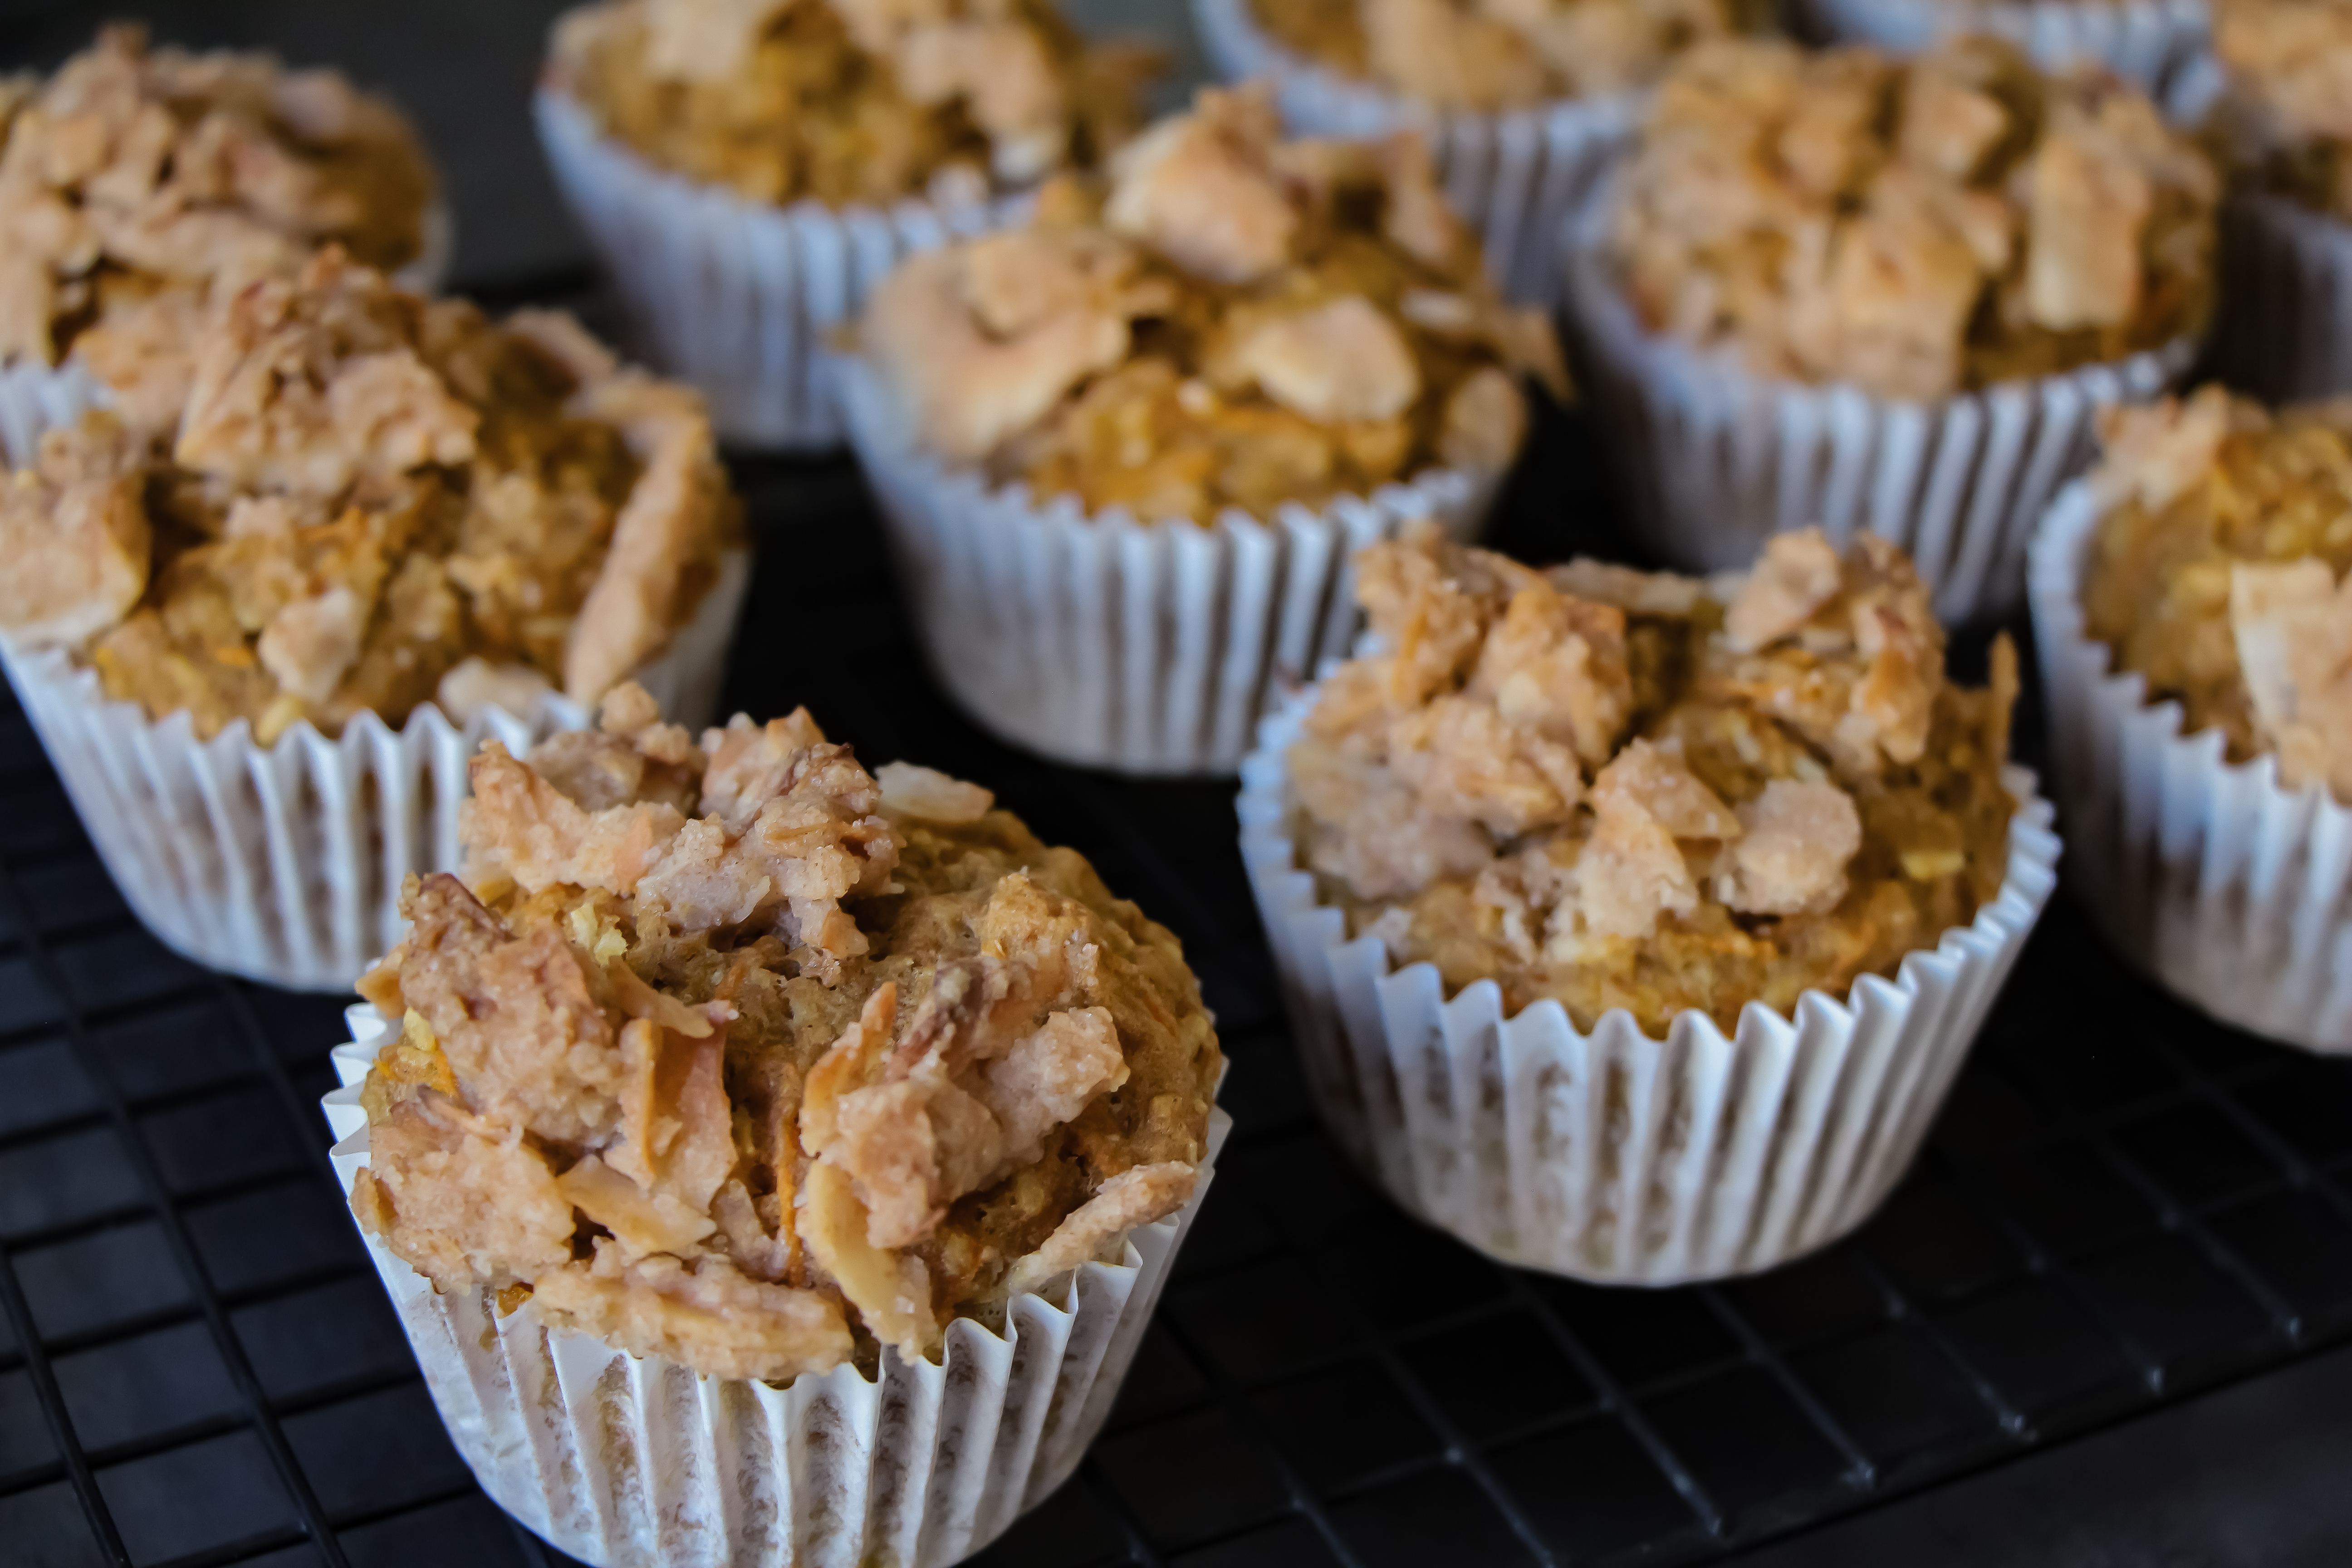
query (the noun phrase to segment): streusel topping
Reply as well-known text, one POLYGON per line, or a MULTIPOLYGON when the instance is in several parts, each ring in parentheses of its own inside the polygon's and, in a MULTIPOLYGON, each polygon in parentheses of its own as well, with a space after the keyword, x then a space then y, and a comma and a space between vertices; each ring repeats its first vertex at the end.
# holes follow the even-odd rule
POLYGON ((1257 20, 1272 36, 1298 54, 1345 75, 1370 79, 1409 98, 1442 108, 1486 112, 1528 108, 1552 100, 1615 93, 1649 85, 1677 54, 1699 41, 1740 31, 1753 8, 1729 0, 1249 0, 1257 20))
POLYGON ((1047 0, 936 0, 912 5, 873 0, 599 0, 561 19, 552 40, 552 79, 614 135, 656 163, 757 201, 888 204, 929 190, 949 201, 976 200, 992 185, 1026 185, 1061 168, 1090 165, 1133 132, 1156 56, 1130 45, 1085 45, 1047 0))
POLYGON ((436 179, 413 130, 394 109, 328 69, 287 70, 269 56, 150 49, 141 28, 110 27, 45 82, 23 77, 0 85, 0 358, 21 356, 53 363, 76 349, 104 379, 191 333, 211 288, 229 292, 259 277, 290 277, 320 243, 339 243, 366 264, 393 270, 419 258, 436 179))
POLYGON ((2352 408, 2336 402, 2273 413, 2210 385, 2189 398, 2108 413, 2103 429, 2106 456, 2093 478, 2109 509, 2100 521, 2083 584, 2087 630, 2114 649, 2118 668, 2145 677, 2150 700, 2181 702, 2189 731, 2220 729, 2234 762, 2273 752, 2286 788, 2323 785, 2352 803, 2352 586, 2344 586, 2352 566, 2352 408))
POLYGON ((1434 962, 1450 991, 1492 978, 1511 1011, 1556 998, 1582 1029, 1617 1007, 1659 1036, 1684 1009, 1703 1010, 1728 1033, 1749 1001, 1788 1013, 1808 988, 1841 996, 1862 973, 1893 974, 1904 956, 1969 921, 2003 881, 2012 799, 2000 779, 2017 677, 2007 639, 1996 645, 1990 689, 1968 691, 1945 679, 1942 636, 1914 569, 1896 547, 1864 533, 1842 557, 1818 530, 1777 537, 1737 588, 1580 561, 1545 572, 1428 536, 1375 546, 1358 559, 1358 592, 1381 650, 1331 674, 1288 757, 1303 859, 1357 935, 1378 934, 1397 963, 1434 962))
POLYGON ((1515 458, 1528 417, 1517 374, 1533 371, 1564 390, 1557 348, 1540 314, 1507 310, 1484 275, 1476 243, 1444 205, 1423 142, 1410 134, 1374 143, 1280 140, 1270 99, 1259 90, 1203 90, 1193 111, 1158 123, 1114 159, 1107 190, 1058 180, 1042 192, 1033 224, 909 258, 877 289, 860 330, 862 348, 930 450, 1045 496, 1076 493, 1090 510, 1122 507, 1143 521, 1183 516, 1204 523, 1229 505, 1264 517, 1281 504, 1363 492, 1434 464, 1496 472, 1515 458))
POLYGON ((215 309, 189 350, 189 385, 168 455, 103 411, 46 437, 37 466, 13 475, 0 510, 0 545, 12 567, 0 583, 0 627, 19 643, 65 645, 96 667, 110 698, 140 702, 155 720, 184 710, 203 738, 242 718, 264 745, 300 719, 330 733, 367 710, 397 727, 416 704, 437 698, 453 712, 553 687, 587 704, 659 651, 693 614, 740 527, 698 395, 619 365, 566 315, 529 311, 495 325, 468 303, 412 296, 330 247, 291 280, 265 279, 215 309))
POLYGON ((1999 381, 2053 374, 2163 344, 2200 330, 2212 300, 2216 174, 2203 152, 2164 122, 2147 96, 2109 77, 2042 75, 2007 43, 1965 37, 1903 63, 1855 47, 1811 54, 1776 40, 1707 43, 1685 56, 1661 83, 1654 111, 1620 177, 1610 246, 1632 302, 1648 327, 1700 345, 1735 348, 1759 375, 1853 384, 1883 396, 1928 401, 1999 381))
POLYGON ((2228 88, 2218 112, 2225 140, 2261 181, 2325 213, 2352 219, 2352 6, 2336 0, 2215 0, 2212 17, 2214 51, 2224 69, 2228 88))
POLYGON ((761 727, 741 715, 694 743, 632 685, 607 697, 599 731, 556 736, 518 760, 492 742, 476 758, 466 878, 433 875, 404 892, 414 931, 361 988, 403 1030, 366 1079, 371 1163, 352 1192, 360 1223, 445 1290, 493 1290, 507 1311, 529 1298, 548 1320, 715 1376, 782 1380, 855 1359, 870 1370, 882 1343, 910 1356, 934 1352, 954 1316, 992 1318, 1008 1298, 1116 1249, 1128 1231, 1174 1212, 1192 1193, 1222 1059, 1211 1020, 1174 937, 1108 891, 1083 857, 1044 845, 980 787, 905 763, 868 772, 800 710, 761 727))

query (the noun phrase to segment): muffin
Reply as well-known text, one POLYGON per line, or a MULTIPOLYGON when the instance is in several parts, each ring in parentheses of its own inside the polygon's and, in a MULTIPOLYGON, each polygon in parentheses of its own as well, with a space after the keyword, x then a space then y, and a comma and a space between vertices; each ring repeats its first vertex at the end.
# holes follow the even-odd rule
POLYGON ((1350 534, 1426 511, 1469 528, 1522 444, 1528 419, 1523 374, 1565 387, 1548 324, 1503 304, 1481 271, 1477 247, 1436 190, 1425 148, 1410 133, 1372 143, 1277 140, 1271 102, 1260 92, 1205 90, 1192 112, 1160 122, 1114 159, 1107 182, 1049 184, 1029 224, 912 258, 878 288, 857 331, 858 361, 844 368, 855 441, 885 507, 935 665, 966 708, 1007 737, 1061 759, 1175 772, 1231 769, 1270 678, 1309 668, 1314 648, 1345 637, 1343 613, 1315 637, 1350 534), (1113 683, 1090 701, 1069 687, 1088 665, 1113 683), (1034 586, 1007 593, 1003 575, 1038 550, 1049 557, 1019 568, 1034 586), (1146 739, 1139 754, 1119 739, 1129 724, 1146 739), (1174 634, 1152 646, 1155 616, 1174 634))
POLYGON ((1336 668, 1266 725, 1244 773, 1244 846, 1328 1120, 1406 1206, 1503 1258, 1590 1278, 1660 1283, 1769 1268, 1859 1223, 1897 1179, 2049 889, 2056 848, 2029 776, 2006 765, 2017 660, 2001 637, 1984 689, 1951 682, 1926 588, 1898 548, 1865 533, 1842 552, 1813 530, 1776 537, 1745 576, 1709 583, 1579 560, 1546 572, 1422 533, 1367 551, 1355 574, 1373 650, 1336 668))
POLYGON ((1995 607, 2014 589, 2023 531, 2083 443, 2083 405, 2151 394, 2184 363, 2211 310, 2216 174, 2201 150, 2166 125, 2145 95, 2107 77, 2048 77, 2001 41, 1967 37, 1900 63, 1857 47, 1809 54, 1783 42, 1738 40, 1698 47, 1673 68, 1608 195, 1582 214, 1570 272, 1571 313, 1585 353, 1623 389, 1620 453, 1664 544, 1684 560, 1721 569, 1747 558, 1765 533, 1822 522, 1841 534, 1863 524, 1909 547, 1948 617, 1995 607))
POLYGON ((1512 5, 1472 5, 1447 0, 1192 0, 1195 22, 1211 58, 1228 80, 1265 78, 1276 84, 1286 122, 1298 133, 1360 137, 1416 126, 1431 136, 1444 180, 1484 239, 1490 266, 1513 300, 1549 306, 1556 293, 1559 225, 1605 166, 1609 153, 1637 119, 1645 92, 1675 58, 1699 42, 1751 28, 1762 19, 1760 8, 1741 0, 1523 0, 1512 5))
POLYGON ((459 725, 574 723, 615 682, 642 670, 675 697, 709 704, 744 578, 741 524, 697 395, 621 366, 566 315, 526 311, 499 325, 462 300, 425 301, 328 247, 290 279, 262 279, 217 305, 184 351, 189 394, 164 439, 151 438, 102 408, 47 429, 0 497, 0 542, 15 569, 0 588, 10 675, 126 896, 166 941, 209 963, 268 978, 344 987, 391 939, 400 876, 448 864, 462 753, 436 755, 428 738, 459 725))
POLYGON ((2220 0, 2213 16, 2214 80, 2207 84, 2211 130, 2238 167, 2222 218, 2224 294, 2215 337, 2214 369, 2231 384, 2270 401, 2310 400, 2352 390, 2352 324, 2342 317, 2340 279, 2352 278, 2352 112, 2334 85, 2352 65, 2352 13, 2308 0, 2220 0))
POLYGON ((995 198, 1064 169, 1093 166, 1133 132, 1155 57, 1134 46, 1085 44, 1045 0, 913 12, 860 0, 765 0, 723 7, 694 0, 598 0, 559 19, 538 106, 542 135, 565 191, 661 363, 703 386, 728 437, 763 445, 820 448, 838 441, 838 426, 814 366, 821 342, 899 256, 940 241, 943 223, 962 230, 994 223, 995 198))
POLYGON ((198 328, 208 299, 264 277, 289 278, 321 244, 338 244, 364 264, 387 272, 409 269, 419 287, 430 287, 446 259, 449 235, 433 170, 413 129, 395 109, 329 69, 287 70, 270 55, 150 49, 143 28, 112 26, 45 81, 26 75, 0 81, 0 215, 12 241, 0 261, 0 360, 54 365, 73 354, 121 392, 126 418, 152 426, 169 423, 187 386, 153 374, 198 328))
POLYGON ((2352 563, 2352 411, 2331 403, 2278 412, 2208 385, 2189 399, 2116 413, 2106 423, 2104 462, 2055 506, 2036 544, 2034 612, 2053 716, 2061 791, 2082 847, 2078 881, 2116 945, 2168 987, 2227 1023, 2317 1049, 2352 1049, 2347 859, 2352 817, 2352 690, 2344 675, 2352 638, 2352 599, 2338 584, 2352 563))
POLYGON ((1106 888, 1082 856, 1045 845, 980 787, 902 762, 868 772, 801 710, 761 726, 740 715, 695 742, 627 684, 607 696, 598 729, 548 739, 521 759, 490 741, 474 760, 466 874, 411 879, 402 899, 413 929, 361 988, 387 1026, 359 1084, 328 1108, 365 1139, 341 1144, 355 1219, 372 1241, 455 1436, 494 1497, 557 1545, 593 1562, 707 1561, 651 1520, 694 1512, 704 1490, 775 1503, 727 1511, 727 1561, 797 1561, 775 1539, 821 1518, 851 1531, 862 1561, 912 1527, 972 1550, 1067 1473, 1119 1381, 1191 1198, 1207 1183, 1222 1054, 1178 941, 1106 888), (933 1443, 921 1415, 876 1426, 875 1389, 922 1391, 941 1433, 1054 1400, 997 1497, 924 1498, 933 1443), (656 1476, 635 1532, 614 1498, 646 1482, 613 1474, 613 1415, 684 1371, 719 1414, 717 1474, 688 1432, 657 1422, 629 1470, 656 1476), (542 1468, 472 1417, 473 1389, 530 1383, 565 1343, 595 1370, 545 1415, 570 1464, 542 1468), (827 1425, 809 1391, 868 1390, 856 1476, 832 1481, 746 1434, 827 1425), (868 1472, 908 1471, 912 1519, 867 1500, 868 1472), (1094 1366, 1106 1332, 1125 1344, 1094 1366))

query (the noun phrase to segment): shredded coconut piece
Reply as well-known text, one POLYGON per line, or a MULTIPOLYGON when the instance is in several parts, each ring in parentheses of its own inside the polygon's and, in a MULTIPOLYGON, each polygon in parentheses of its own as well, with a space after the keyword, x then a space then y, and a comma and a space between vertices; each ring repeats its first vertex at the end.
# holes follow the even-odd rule
POLYGON ((1190 1197, 1198 1179, 1193 1165, 1167 1163, 1135 1167, 1108 1181, 1087 1204, 1066 1219, 1035 1252, 1023 1258, 1007 1279, 1008 1292, 1034 1289, 1055 1277, 1093 1258, 1109 1241, 1139 1226, 1155 1222, 1180 1208, 1190 1197))

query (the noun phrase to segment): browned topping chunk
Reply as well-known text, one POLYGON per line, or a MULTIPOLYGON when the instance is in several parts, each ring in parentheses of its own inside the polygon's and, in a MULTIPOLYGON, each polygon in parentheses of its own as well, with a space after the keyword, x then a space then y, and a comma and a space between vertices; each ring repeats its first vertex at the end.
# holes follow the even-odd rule
POLYGON ((1610 245, 1633 305, 1648 326, 1700 345, 1733 347, 1759 375, 1856 384, 1881 396, 1926 401, 2003 380, 2050 374, 2163 344, 2201 328, 2212 300, 2216 173, 2201 150, 2166 123, 2147 98, 2108 76, 2043 76, 2010 44, 1963 37, 1905 63, 1854 47, 1811 54, 1772 39, 1701 44, 1671 68, 1621 179, 1610 245))
POLYGON ((0 628, 20 642, 65 645, 95 665, 111 698, 140 702, 156 719, 184 710, 205 738, 241 719, 265 745, 302 719, 331 733, 367 710, 397 727, 417 704, 436 699, 461 719, 491 701, 524 708, 551 687, 589 702, 662 650, 697 610, 740 524, 698 396, 618 365, 567 319, 535 313, 501 329, 463 301, 421 300, 330 247, 291 279, 264 278, 205 312, 184 355, 192 367, 169 452, 128 437, 105 416, 55 437, 39 469, 14 476, 0 521, 25 571, 0 595, 0 628))
POLYGON ((2352 217, 2352 10, 2338 0, 2215 0, 2211 18, 2214 52, 2224 70, 2226 88, 2212 127, 2252 178, 2337 218, 2352 217))
POLYGON ((2007 641, 1997 644, 1990 690, 1965 691, 1944 679, 1942 639, 1916 576, 1898 550, 1867 535, 1842 556, 1816 531, 1779 540, 1724 604, 1703 583, 1579 562, 1544 573, 1429 535, 1374 547, 1358 559, 1358 585, 1381 650, 1330 675, 1288 756, 1302 859, 1358 934, 1380 935, 1397 963, 1434 962, 1450 990, 1493 978, 1511 1010, 1556 998, 1581 1028, 1620 1007, 1655 1035, 1688 1008, 1706 1012, 1728 1032, 1751 1000, 1787 1012, 1807 988, 1842 995, 1861 973, 1893 973, 1906 954, 1967 923, 2003 881, 2012 800, 2000 780, 2017 674, 2007 641), (1528 627, 1574 627, 1553 646, 1583 653, 1524 661, 1528 627))
POLYGON ((2098 525, 2083 587, 2087 630, 2114 649, 2118 668, 2145 677, 2149 700, 2181 702, 2189 731, 2220 728, 2234 762, 2274 752, 2286 788, 2325 787, 2352 803, 2352 587, 2344 586, 2352 569, 2352 409, 2332 403, 2273 413, 2210 386, 2188 399, 2112 412, 2103 430, 2106 458, 2094 477, 2110 508, 2098 525))
POLYGON ((946 1324, 1098 1257, 1191 1195, 1221 1061, 1213 1028, 1175 939, 1107 890, 1081 857, 1041 844, 978 787, 903 763, 869 773, 801 711, 760 727, 740 716, 693 743, 628 684, 608 697, 597 732, 555 737, 519 761, 492 743, 477 758, 467 880, 436 874, 406 889, 413 933, 362 989, 405 1026, 366 1079, 372 1168, 352 1199, 364 1225, 444 1289, 529 1290, 548 1319, 714 1375, 783 1380, 895 1346, 910 1356, 935 1349, 946 1324))
POLYGON ((1495 472, 1515 459, 1528 421, 1519 373, 1566 387, 1556 344, 1540 315, 1507 310, 1485 278, 1475 242, 1444 205, 1425 145, 1409 134, 1380 143, 1280 142, 1270 98, 1256 90, 1203 90, 1192 112, 1159 123, 1114 159, 1106 189, 1057 181, 1043 193, 1034 225, 909 259, 878 289, 860 331, 866 355, 929 449, 1044 495, 1075 494, 1092 510, 1121 506, 1144 521, 1181 516, 1205 524, 1228 506, 1265 518, 1286 501, 1312 505, 1411 476, 1435 464, 1495 472))

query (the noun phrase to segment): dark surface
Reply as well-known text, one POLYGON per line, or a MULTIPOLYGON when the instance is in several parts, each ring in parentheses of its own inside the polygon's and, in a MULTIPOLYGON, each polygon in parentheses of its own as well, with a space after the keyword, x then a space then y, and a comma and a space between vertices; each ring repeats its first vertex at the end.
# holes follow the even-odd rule
MULTIPOLYGON (((1705 1289, 1610 1292, 1504 1269, 1408 1221, 1345 1168, 1310 1114, 1238 861, 1229 785, 1134 783, 1050 767, 992 744, 947 708, 910 645, 854 468, 739 461, 763 551, 726 700, 763 717, 803 702, 871 763, 904 755, 979 779, 1181 934, 1234 1061, 1223 1099, 1238 1130, 1109 1429, 1076 1478, 983 1559, 1029 1568, 1699 1561, 1767 1541, 1759 1564, 2243 1564, 2352 1561, 2352 1079, 2346 1068, 2221 1031, 2126 973, 2063 898, 2037 933, 1910 1182, 1855 1239, 1773 1275, 1705 1289)), ((479 1496, 445 1437, 327 1171, 320 1117, 338 1005, 222 981, 164 953, 128 917, 13 707, 0 736, 0 1566, 546 1563, 548 1553, 479 1496)), ((520 106, 544 7, 184 5, 158 9, 161 33, 196 40, 265 41, 393 83, 425 121, 459 198, 462 276, 502 303, 572 296, 583 274, 552 208, 520 106)), ((1612 549, 1581 425, 1550 419, 1500 517, 1499 543, 1533 558, 1612 549)), ((79 9, 14 26, 0 8, 6 63, 46 63, 89 28, 79 9)))

